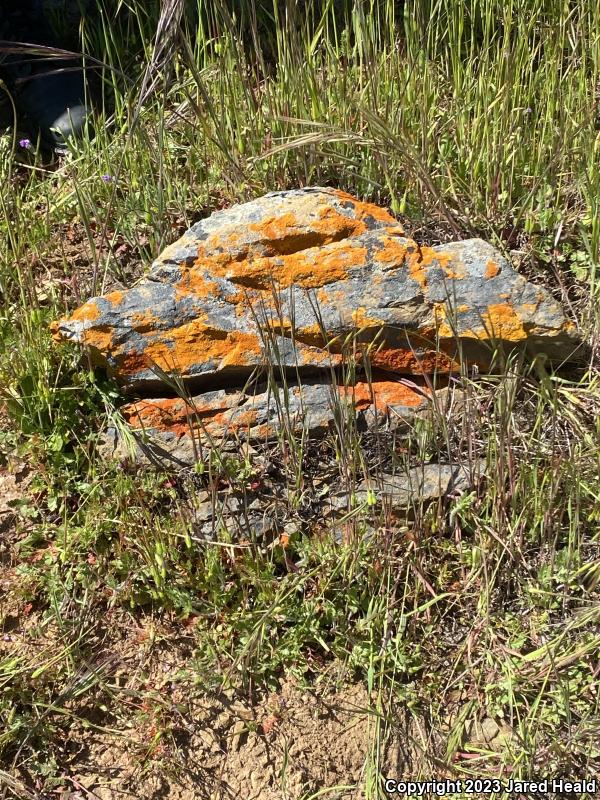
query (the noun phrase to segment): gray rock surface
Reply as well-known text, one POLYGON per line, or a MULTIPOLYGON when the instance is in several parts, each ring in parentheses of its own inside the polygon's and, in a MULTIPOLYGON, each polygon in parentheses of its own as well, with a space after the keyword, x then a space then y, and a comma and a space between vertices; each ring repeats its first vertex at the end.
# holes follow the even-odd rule
POLYGON ((159 256, 146 278, 131 288, 95 298, 52 327, 57 339, 82 343, 122 384, 147 395, 162 388, 162 372, 176 375, 195 388, 240 385, 258 368, 273 365, 306 377, 340 364, 344 353, 359 350, 359 361, 367 350, 372 365, 397 373, 456 372, 465 361, 485 371, 491 367, 496 348, 524 350, 530 354, 545 353, 554 363, 575 357, 579 343, 575 328, 546 290, 528 283, 491 245, 476 239, 432 247, 421 246, 405 236, 399 224, 384 210, 335 190, 315 188, 275 193, 214 214, 194 226, 159 256))
POLYGON ((445 414, 451 405, 457 408, 461 401, 461 391, 442 388, 432 394, 426 386, 409 385, 399 380, 374 379, 370 384, 359 380, 351 387, 335 386, 325 381, 308 382, 251 393, 240 390, 217 390, 197 395, 186 400, 179 398, 159 398, 139 400, 122 407, 121 412, 130 426, 128 435, 111 428, 106 437, 105 455, 121 458, 133 456, 138 460, 177 465, 194 464, 201 447, 219 443, 219 448, 236 447, 239 442, 275 442, 278 436, 297 436, 303 433, 314 439, 333 429, 341 419, 354 419, 358 428, 363 429, 376 423, 391 431, 434 413, 445 414))
POLYGON ((484 475, 485 465, 478 461, 474 465, 456 464, 424 464, 396 474, 385 474, 369 480, 362 481, 351 495, 346 492, 335 493, 330 499, 329 510, 336 513, 361 506, 381 507, 385 505, 391 508, 407 508, 415 504, 428 502, 444 497, 458 495, 471 488, 474 482, 484 475))

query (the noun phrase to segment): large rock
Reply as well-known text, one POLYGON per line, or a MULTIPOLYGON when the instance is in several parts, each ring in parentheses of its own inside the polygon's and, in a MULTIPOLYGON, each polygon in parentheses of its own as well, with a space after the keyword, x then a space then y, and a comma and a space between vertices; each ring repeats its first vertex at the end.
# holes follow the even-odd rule
POLYGON ((240 386, 256 369, 270 364, 289 370, 295 379, 340 365, 344 352, 353 352, 358 359, 368 348, 371 365, 401 374, 457 371, 461 361, 489 370, 495 350, 520 348, 531 355, 543 352, 555 363, 572 357, 578 345, 574 327, 548 293, 519 276, 497 250, 477 239, 424 248, 405 236, 399 225, 386 211, 333 189, 314 188, 276 193, 217 213, 198 223, 159 256, 145 279, 130 289, 94 298, 52 327, 55 337, 88 346, 98 363, 105 365, 121 384, 147 395, 160 389, 165 373, 176 375, 194 389, 240 386))

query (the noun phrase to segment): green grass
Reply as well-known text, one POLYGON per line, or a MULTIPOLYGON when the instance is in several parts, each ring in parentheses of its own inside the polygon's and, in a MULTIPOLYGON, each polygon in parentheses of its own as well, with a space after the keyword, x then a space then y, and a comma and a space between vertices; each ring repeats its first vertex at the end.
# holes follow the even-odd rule
MULTIPOLYGON (((34 614, 29 650, 0 659, 0 759, 46 791, 60 784, 60 743, 75 718, 104 729, 123 729, 122 696, 104 659, 106 614, 117 614, 121 624, 154 616, 176 629, 192 630, 194 644, 184 680, 210 691, 220 685, 275 688, 286 671, 307 682, 363 679, 373 691, 373 744, 364 779, 364 797, 379 797, 382 748, 400 706, 441 733, 443 758, 461 776, 593 776, 600 771, 599 731, 600 397, 596 360, 577 374, 548 375, 541 366, 510 365, 501 377, 460 378, 469 396, 468 425, 457 429, 441 417, 413 429, 392 458, 396 468, 430 458, 487 459, 489 480, 475 491, 444 506, 414 509, 413 518, 397 520, 377 507, 355 508, 344 543, 302 515, 314 475, 327 463, 334 479, 350 490, 388 440, 372 442, 358 435, 350 418, 325 445, 320 462, 311 443, 282 434, 269 457, 281 464, 281 512, 297 525, 286 547, 218 528, 211 546, 194 535, 195 488, 206 489, 218 515, 223 486, 247 499, 247 484, 264 476, 251 455, 205 452, 194 475, 183 478, 104 463, 96 452, 98 436, 119 407, 116 389, 76 354, 51 342, 47 323, 91 294, 137 277, 157 252, 196 219, 217 207, 299 184, 333 185, 389 206, 425 242, 479 234, 503 248, 523 273, 549 287, 597 348, 600 167, 600 7, 597 2, 552 0, 318 3, 304 11, 281 2, 241 20, 222 4, 198 2, 164 64, 150 74, 157 10, 133 1, 131 13, 87 21, 81 31, 84 48, 102 62, 106 104, 93 140, 77 144, 65 160, 49 167, 38 153, 19 153, 12 129, 0 137, 0 393, 9 419, 0 434, 0 457, 8 469, 23 461, 34 477, 27 498, 19 503, 3 570, 14 570, 3 614, 16 607, 34 614), (514 735, 501 752, 464 753, 470 725, 487 716, 507 723, 514 735), (89 700, 106 709, 104 718, 88 720, 89 700), (151 79, 157 85, 140 106, 140 93, 151 79)), ((440 774, 439 762, 424 760, 422 778, 440 774)), ((176 737, 175 723, 163 712, 164 737, 176 737)))

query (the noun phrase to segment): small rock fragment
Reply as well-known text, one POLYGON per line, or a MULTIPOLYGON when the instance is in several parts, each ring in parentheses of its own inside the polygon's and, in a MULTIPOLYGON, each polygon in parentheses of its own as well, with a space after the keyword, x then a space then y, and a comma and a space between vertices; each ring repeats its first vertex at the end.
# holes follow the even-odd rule
POLYGON ((361 481, 354 493, 341 492, 332 496, 329 501, 329 512, 347 511, 362 505, 380 506, 383 502, 394 508, 406 508, 416 504, 462 493, 472 487, 474 480, 483 476, 485 472, 485 465, 478 461, 474 465, 452 464, 423 464, 398 474, 383 474, 380 478, 361 481))

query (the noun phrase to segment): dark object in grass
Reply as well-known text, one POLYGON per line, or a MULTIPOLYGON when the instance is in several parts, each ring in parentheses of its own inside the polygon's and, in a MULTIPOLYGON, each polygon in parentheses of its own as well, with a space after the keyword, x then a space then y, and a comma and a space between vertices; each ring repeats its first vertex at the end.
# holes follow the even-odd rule
POLYGON ((65 152, 69 138, 80 138, 86 130, 89 135, 92 129, 88 123, 91 110, 86 100, 84 61, 70 52, 71 43, 67 30, 77 27, 79 3, 67 3, 71 20, 59 36, 49 22, 43 4, 30 0, 24 3, 8 2, 3 4, 3 13, 0 30, 0 76, 6 83, 13 96, 17 110, 22 116, 22 124, 30 129, 32 137, 39 138, 43 147, 65 152))
MULTIPOLYGON (((70 65, 58 71, 56 67, 49 68, 42 63, 36 64, 31 76, 23 85, 17 96, 17 105, 34 131, 39 133, 42 144, 60 153, 67 150, 67 141, 72 138, 80 138, 85 132, 91 109, 85 101, 85 91, 82 68, 73 62, 66 62, 70 65)), ((92 133, 88 125, 88 134, 92 133)))

